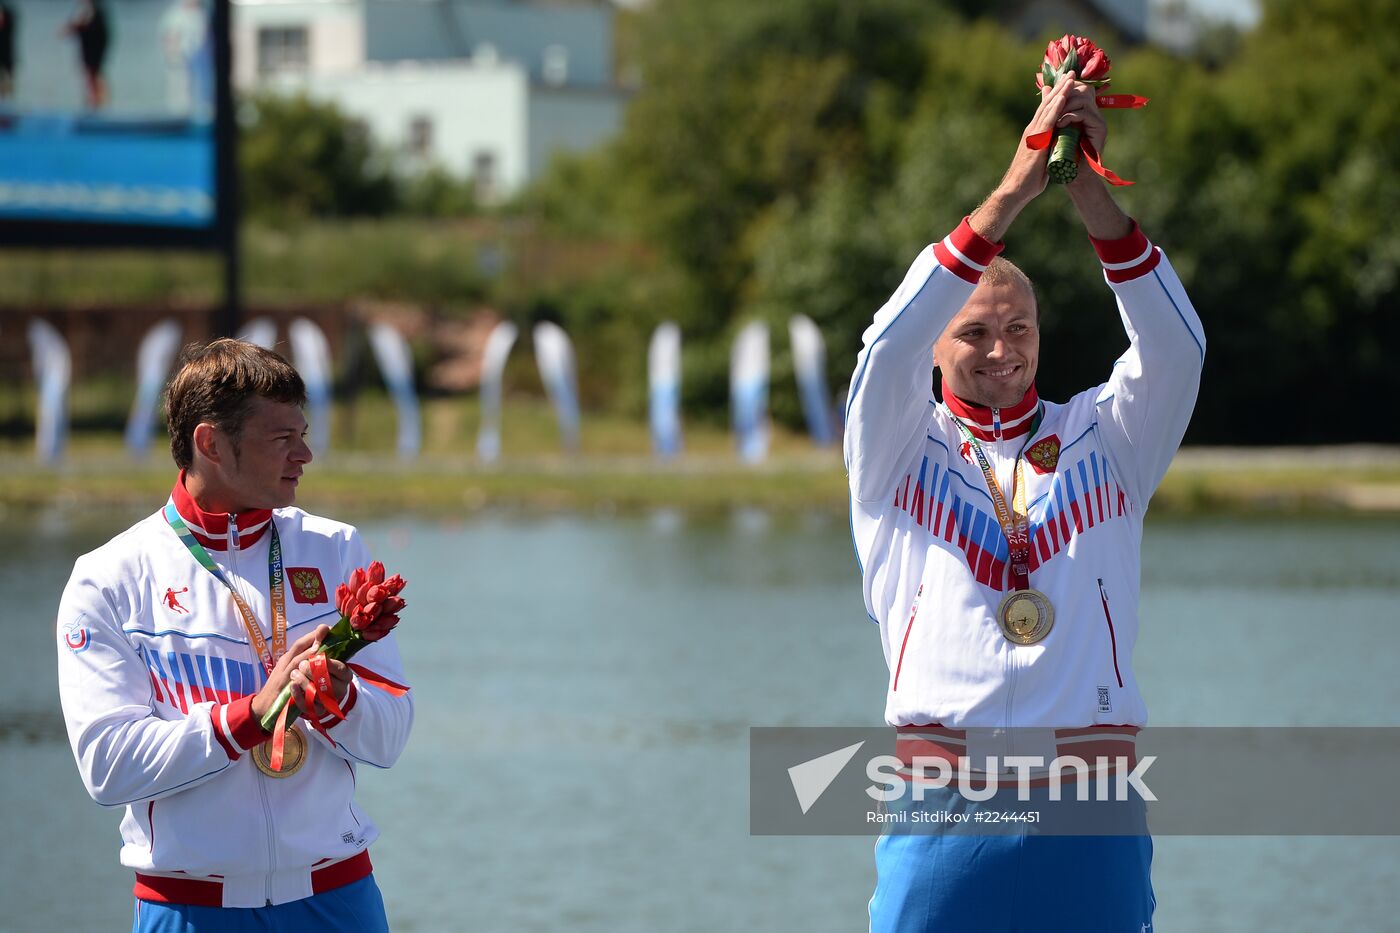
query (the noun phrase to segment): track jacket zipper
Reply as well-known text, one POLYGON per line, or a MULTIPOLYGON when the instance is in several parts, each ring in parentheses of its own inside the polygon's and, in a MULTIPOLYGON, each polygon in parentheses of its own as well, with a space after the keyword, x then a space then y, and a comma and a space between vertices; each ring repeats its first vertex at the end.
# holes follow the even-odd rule
MULTIPOLYGON (((265 817, 265 837, 267 844, 268 860, 268 872, 265 879, 265 902, 269 906, 273 903, 271 885, 276 866, 275 840, 273 830, 273 820, 266 782, 259 777, 256 781, 265 817)), ((233 582, 237 585, 245 582, 238 568, 237 555, 240 549, 240 540, 236 515, 228 514, 228 535, 231 576, 233 582)), ((257 660, 257 666, 262 667, 261 658, 257 660)))
POLYGON ((1118 662, 1116 648, 1116 637, 1106 592, 1102 578, 1098 578, 1098 583, 1103 610, 1110 638, 1113 665, 1119 689, 1124 686, 1118 662))

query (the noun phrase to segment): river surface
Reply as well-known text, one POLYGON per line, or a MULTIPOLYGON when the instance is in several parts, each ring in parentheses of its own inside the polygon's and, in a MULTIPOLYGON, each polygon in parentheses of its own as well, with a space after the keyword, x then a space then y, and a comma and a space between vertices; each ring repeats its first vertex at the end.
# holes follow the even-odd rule
MULTIPOLYGON (((881 721, 886 675, 876 629, 865 617, 845 520, 743 512, 702 520, 680 514, 362 518, 357 521, 375 553, 411 579, 401 645, 418 703, 415 733, 399 764, 387 773, 360 769, 359 799, 383 829, 372 856, 395 931, 594 931, 863 930, 873 879, 872 839, 748 835, 748 730, 751 725, 872 725, 881 721)), ((1143 624, 1135 664, 1155 725, 1400 725, 1400 683, 1394 607, 1400 603, 1400 524, 1395 521, 1149 521, 1144 557, 1143 624)), ((0 538, 0 787, 9 838, 0 851, 0 931, 125 930, 131 925, 130 874, 117 864, 119 812, 100 809, 84 795, 63 731, 56 692, 52 620, 74 556, 100 544, 139 515, 88 514, 75 507, 3 516, 0 538)), ((1158 931, 1398 929, 1400 838, 1158 837, 1154 865, 1158 931)), ((1300 805, 1315 773, 1299 766, 1300 805)))

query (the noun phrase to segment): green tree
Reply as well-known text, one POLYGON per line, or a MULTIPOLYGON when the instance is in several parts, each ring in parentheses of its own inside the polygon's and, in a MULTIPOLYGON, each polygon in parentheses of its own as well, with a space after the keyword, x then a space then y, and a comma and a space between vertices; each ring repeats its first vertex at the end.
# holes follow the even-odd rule
POLYGON ((398 205, 397 185, 386 161, 377 150, 366 126, 343 115, 337 107, 301 96, 287 97, 261 93, 243 101, 239 153, 241 193, 245 210, 251 216, 276 222, 311 217, 336 217, 386 214, 398 205))
MULTIPOLYGON (((970 19, 974 4, 909 2, 660 0, 637 17, 632 56, 644 79, 617 144, 591 157, 562 163, 526 205, 573 234, 632 244, 587 288, 556 290, 558 316, 575 319, 616 353, 641 355, 652 324, 667 317, 680 323, 686 338, 686 403, 721 415, 727 404, 728 341, 746 318, 761 317, 775 325, 774 410, 797 419, 782 329, 793 312, 811 315, 827 336, 830 376, 836 386, 847 378, 863 330, 918 251, 954 225, 994 187, 1036 103, 1032 77, 1047 36, 1023 43, 991 21, 970 19)), ((1389 398, 1400 386, 1387 355, 1400 338, 1400 320, 1392 312, 1400 286, 1400 179, 1390 152, 1400 132, 1400 98, 1386 90, 1400 67, 1400 33, 1382 27, 1400 17, 1400 0, 1272 0, 1255 30, 1205 45, 1195 57, 1111 46, 1115 89, 1152 97, 1146 110, 1111 113, 1107 162, 1136 185, 1115 191, 1120 202, 1167 251, 1205 323, 1211 351, 1189 440, 1233 443, 1400 438, 1400 426, 1338 400, 1389 398), (1290 435, 1280 438, 1276 420, 1245 415, 1275 408, 1285 398, 1290 406, 1290 435)), ((1067 197, 1052 187, 1026 211, 1008 236, 1007 254, 1035 279, 1044 312, 1042 390, 1057 398, 1102 380, 1125 344, 1112 299, 1067 197)))
POLYGON ((686 399, 722 413, 727 399, 727 352, 703 352, 693 342, 726 341, 752 274, 754 242, 751 233, 775 203, 791 198, 804 204, 829 171, 864 171, 883 157, 870 146, 865 126, 870 110, 898 109, 906 88, 916 86, 924 61, 919 37, 924 28, 945 18, 939 6, 919 0, 874 0, 856 5, 838 0, 779 0, 758 4, 727 0, 660 0, 639 24, 643 89, 630 107, 623 135, 613 153, 622 179, 617 204, 633 230, 690 281, 683 291, 694 303, 669 309, 687 334, 686 399))

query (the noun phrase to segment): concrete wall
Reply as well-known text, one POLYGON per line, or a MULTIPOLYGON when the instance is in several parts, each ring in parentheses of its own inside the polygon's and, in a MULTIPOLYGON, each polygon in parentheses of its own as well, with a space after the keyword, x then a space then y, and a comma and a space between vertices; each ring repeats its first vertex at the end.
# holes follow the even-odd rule
POLYGON ((530 176, 535 177, 547 167, 551 158, 558 152, 586 151, 606 142, 620 130, 625 102, 623 94, 615 90, 584 90, 536 86, 532 90, 529 101, 528 162, 530 176))
MULTIPOLYGON (((499 62, 491 65, 458 62, 450 63, 403 63, 374 66, 350 75, 311 78, 297 85, 312 97, 334 102, 348 114, 364 122, 381 145, 398 151, 406 148, 413 119, 425 117, 432 122, 432 149, 428 157, 458 175, 470 176, 477 153, 490 153, 495 161, 497 184, 503 193, 524 185, 530 171, 527 145, 528 77, 520 66, 499 62)), ((292 82, 278 82, 278 86, 291 90, 292 82)))

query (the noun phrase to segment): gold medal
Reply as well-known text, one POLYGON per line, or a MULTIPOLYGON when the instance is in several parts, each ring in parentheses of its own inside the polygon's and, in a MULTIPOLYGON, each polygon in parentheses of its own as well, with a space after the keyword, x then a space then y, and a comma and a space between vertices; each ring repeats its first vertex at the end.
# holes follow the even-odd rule
POLYGON ((255 747, 251 754, 252 761, 259 771, 272 778, 286 778, 296 773, 305 763, 307 756, 307 742, 299 729, 289 728, 285 734, 285 740, 282 767, 281 771, 272 769, 270 758, 271 752, 271 739, 255 747))
POLYGON ((1034 589, 1010 591, 1003 599, 998 610, 998 620, 1004 635, 1010 641, 1019 645, 1030 645, 1038 643, 1047 636, 1054 624, 1054 612, 1052 604, 1044 594, 1034 589))
MULTIPOLYGON (((1032 645, 1041 641, 1049 634, 1054 622, 1053 606, 1044 594, 1030 587, 1029 578, 1031 556, 1029 514, 1026 501, 1028 483, 1025 474, 1026 459, 1018 454, 1013 473, 1012 504, 1009 508, 994 471, 970 429, 949 410, 949 416, 965 438, 983 474, 1001 528, 1007 542, 1006 567, 1009 589, 997 609, 997 620, 1005 637, 1016 645, 1032 645)), ((1052 458, 1048 453, 1035 462, 1049 470, 1058 459, 1058 445, 1052 458)), ((1044 441, 1032 448, 1032 457, 1044 452, 1044 441)), ((1034 436, 1039 424, 1038 416, 1029 433, 1034 436)))

